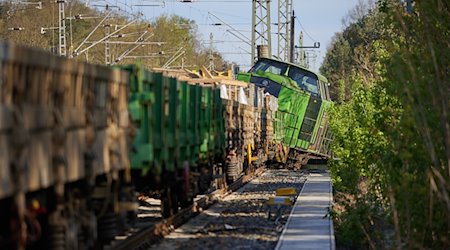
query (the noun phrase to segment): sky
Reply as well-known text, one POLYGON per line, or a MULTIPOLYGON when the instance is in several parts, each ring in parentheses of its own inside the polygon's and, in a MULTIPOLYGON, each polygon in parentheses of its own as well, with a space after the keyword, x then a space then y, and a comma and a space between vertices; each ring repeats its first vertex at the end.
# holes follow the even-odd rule
MULTIPOLYGON (((169 15, 174 14, 193 20, 197 23, 201 41, 205 47, 210 47, 210 33, 213 37, 213 46, 215 50, 222 54, 227 61, 237 63, 243 69, 249 68, 251 63, 250 46, 237 38, 228 31, 230 28, 224 25, 211 25, 217 23, 226 23, 244 35, 250 42, 251 34, 252 0, 195 0, 191 3, 183 3, 178 0, 105 0, 118 5, 125 5, 124 9, 130 12, 142 12, 146 20, 153 21, 159 16, 163 14, 169 15)), ((311 68, 317 71, 321 64, 332 37, 335 33, 343 30, 342 18, 361 0, 292 0, 296 17, 296 44, 298 44, 298 37, 301 30, 304 34, 304 46, 311 46, 316 42, 320 42, 320 48, 307 51, 309 56, 309 63, 311 68)), ((278 19, 278 0, 271 0, 271 23, 276 23, 278 19)), ((272 25, 272 54, 276 54, 277 46, 276 25, 272 25)))

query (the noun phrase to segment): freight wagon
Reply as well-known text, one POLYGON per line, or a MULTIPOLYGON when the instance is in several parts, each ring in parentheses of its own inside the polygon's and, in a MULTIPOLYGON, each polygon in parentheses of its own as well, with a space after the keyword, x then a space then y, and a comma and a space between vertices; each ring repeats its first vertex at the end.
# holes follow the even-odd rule
POLYGON ((0 41, 0 249, 32 248, 37 249, 84 249, 94 247, 96 243, 110 240, 118 231, 121 225, 125 225, 133 211, 134 195, 132 187, 128 154, 128 136, 129 131, 128 106, 128 76, 126 72, 116 69, 74 61, 35 49, 27 48, 0 41))
POLYGON ((136 64, 121 67, 129 73, 129 110, 136 134, 131 145, 130 155, 132 178, 139 191, 145 188, 158 191, 155 193, 161 198, 163 215, 167 217, 176 213, 179 206, 184 207, 192 204, 192 198, 197 194, 222 187, 228 181, 235 181, 245 172, 264 163, 270 155, 270 144, 273 133, 272 122, 273 111, 267 104, 272 98, 264 96, 262 90, 246 83, 229 80, 184 78, 181 74, 185 71, 162 70, 162 72, 151 72, 136 64))
POLYGON ((298 66, 269 59, 262 59, 247 73, 240 74, 238 78, 246 82, 215 78, 209 74, 204 78, 186 77, 182 71, 150 71, 137 64, 112 68, 75 61, 37 50, 0 42, 0 222, 0 248, 59 249, 82 249, 93 248, 109 242, 118 234, 126 231, 136 218, 136 191, 148 195, 153 194, 160 198, 163 217, 172 216, 179 208, 190 205, 195 195, 223 187, 269 161, 286 162, 289 157, 293 163, 314 157, 326 158, 330 155, 329 146, 331 138, 327 123, 327 109, 331 106, 325 78, 298 66))

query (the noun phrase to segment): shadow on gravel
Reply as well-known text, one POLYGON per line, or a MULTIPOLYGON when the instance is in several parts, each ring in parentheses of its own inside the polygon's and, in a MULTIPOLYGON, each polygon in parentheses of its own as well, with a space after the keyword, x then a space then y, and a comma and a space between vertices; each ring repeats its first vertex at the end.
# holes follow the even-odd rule
POLYGON ((164 239, 164 244, 157 245, 153 249, 248 249, 272 249, 276 246, 278 238, 281 233, 290 213, 291 206, 281 207, 279 220, 269 220, 268 215, 269 207, 266 203, 269 197, 274 197, 276 188, 295 187, 299 192, 303 184, 300 180, 299 175, 293 177, 291 173, 280 171, 275 172, 276 178, 269 176, 262 176, 253 181, 226 198, 178 229, 168 237, 164 239))

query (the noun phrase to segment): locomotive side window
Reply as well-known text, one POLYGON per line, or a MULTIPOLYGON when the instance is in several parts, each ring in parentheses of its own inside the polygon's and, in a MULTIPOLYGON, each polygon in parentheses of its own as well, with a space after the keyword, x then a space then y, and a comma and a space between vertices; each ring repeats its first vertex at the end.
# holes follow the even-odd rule
POLYGON ((291 66, 289 72, 288 71, 288 76, 295 81, 296 81, 297 85, 304 90, 316 95, 319 95, 318 83, 318 79, 317 76, 312 73, 293 66, 291 66))

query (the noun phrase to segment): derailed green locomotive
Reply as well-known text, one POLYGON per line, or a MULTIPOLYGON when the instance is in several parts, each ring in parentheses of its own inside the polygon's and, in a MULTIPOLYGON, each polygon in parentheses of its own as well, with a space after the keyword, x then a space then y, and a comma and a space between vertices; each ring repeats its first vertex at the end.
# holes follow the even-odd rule
POLYGON ((265 93, 272 95, 278 98, 278 109, 275 124, 276 129, 275 133, 281 136, 282 151, 280 149, 278 160, 282 162, 286 162, 298 166, 306 164, 309 159, 316 158, 328 159, 331 155, 331 150, 330 146, 332 139, 332 134, 328 124, 328 117, 327 112, 332 105, 329 95, 327 79, 321 75, 311 71, 298 65, 267 58, 260 58, 248 73, 240 73, 237 79, 247 82, 253 83, 258 87, 263 88, 265 93))

